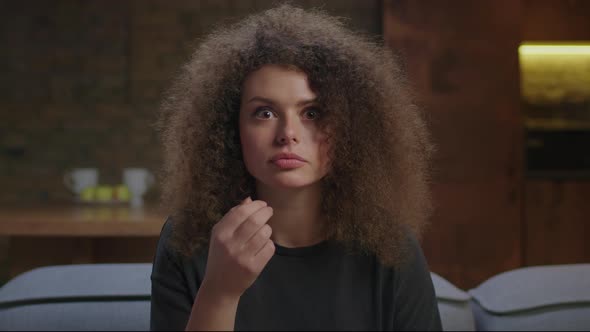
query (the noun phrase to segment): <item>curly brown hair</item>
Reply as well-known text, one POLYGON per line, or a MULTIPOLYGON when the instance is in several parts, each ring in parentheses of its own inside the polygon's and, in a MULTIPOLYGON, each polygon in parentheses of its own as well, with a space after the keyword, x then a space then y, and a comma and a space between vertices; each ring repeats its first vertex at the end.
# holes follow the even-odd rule
POLYGON ((226 28, 218 28, 200 44, 167 93, 158 122, 164 149, 164 166, 162 172, 162 205, 173 218, 172 245, 187 257, 208 245, 212 227, 232 207, 248 196, 256 197, 255 180, 247 171, 243 162, 238 123, 242 85, 247 75, 266 64, 276 64, 298 69, 306 74, 311 88, 317 94, 322 113, 320 129, 330 128, 332 168, 322 180, 322 212, 326 219, 329 239, 377 256, 381 263, 390 266, 400 263, 407 253, 404 244, 409 230, 418 240, 432 210, 429 186, 430 162, 433 147, 421 112, 412 102, 407 83, 394 55, 378 41, 347 29, 339 18, 332 17, 319 10, 305 10, 286 4, 251 16, 226 28))

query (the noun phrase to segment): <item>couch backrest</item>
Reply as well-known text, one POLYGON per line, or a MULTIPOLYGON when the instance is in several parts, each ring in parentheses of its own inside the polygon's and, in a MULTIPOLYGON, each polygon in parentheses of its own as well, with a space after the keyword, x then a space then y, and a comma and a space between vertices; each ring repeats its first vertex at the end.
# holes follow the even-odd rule
POLYGON ((590 264, 573 264, 571 265, 552 265, 522 268, 510 271, 494 276, 473 289, 469 291, 473 298, 472 305, 477 324, 477 329, 482 331, 495 330, 590 330, 590 264))
MULTIPOLYGON (((151 263, 141 264, 97 264, 54 266, 39 268, 20 275, 10 281, 0 289, 0 330, 149 330, 149 320, 151 285, 150 279, 151 263)), ((514 270, 495 276, 468 292, 463 291, 435 273, 431 273, 444 330, 480 330, 590 330, 590 264, 567 265, 534 267, 514 270)))
MULTIPOLYGON (((0 329, 9 330, 148 330, 151 286, 150 277, 152 264, 90 264, 55 266, 38 268, 22 274, 11 280, 0 289, 0 329), (43 317, 44 319, 32 319, 32 317, 43 317)), ((456 287, 435 273, 431 273, 444 329, 449 330, 474 330, 473 316, 469 307, 470 295, 456 287)))
POLYGON ((443 328, 443 330, 456 331, 475 331, 475 326, 474 317, 471 310, 470 305, 471 296, 466 292, 458 288, 434 272, 431 272, 431 275, 436 295, 443 328))
POLYGON ((150 280, 151 264, 90 264, 86 265, 70 265, 45 267, 32 270, 16 277, 0 288, 0 330, 6 330, 123 330, 149 330, 149 319, 151 284, 150 280))

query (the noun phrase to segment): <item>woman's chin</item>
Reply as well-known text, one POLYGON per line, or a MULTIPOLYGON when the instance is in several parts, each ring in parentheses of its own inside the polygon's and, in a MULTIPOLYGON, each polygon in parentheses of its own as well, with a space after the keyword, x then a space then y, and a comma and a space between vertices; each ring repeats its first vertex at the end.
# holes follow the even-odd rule
POLYGON ((269 187, 279 189, 298 189, 310 186, 317 182, 313 180, 294 176, 278 176, 271 179, 268 179, 268 181, 264 181, 269 187))

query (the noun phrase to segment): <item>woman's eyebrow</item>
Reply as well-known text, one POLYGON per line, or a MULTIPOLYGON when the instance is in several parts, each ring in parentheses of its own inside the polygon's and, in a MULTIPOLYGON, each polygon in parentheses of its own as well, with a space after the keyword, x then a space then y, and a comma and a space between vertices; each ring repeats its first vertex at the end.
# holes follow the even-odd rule
POLYGON ((271 99, 266 98, 262 97, 256 96, 247 101, 247 103, 249 103, 257 101, 274 105, 276 103, 271 99))
MULTIPOLYGON (((276 105, 277 103, 273 100, 268 98, 257 96, 250 98, 247 103, 249 103, 257 101, 267 103, 272 105, 276 105)), ((299 102, 295 105, 300 107, 303 106, 317 103, 317 98, 312 98, 314 99, 303 100, 299 102)))
POLYGON ((316 104, 317 102, 317 98, 312 98, 314 99, 304 100, 303 100, 297 103, 297 106, 303 106, 311 104, 316 104))

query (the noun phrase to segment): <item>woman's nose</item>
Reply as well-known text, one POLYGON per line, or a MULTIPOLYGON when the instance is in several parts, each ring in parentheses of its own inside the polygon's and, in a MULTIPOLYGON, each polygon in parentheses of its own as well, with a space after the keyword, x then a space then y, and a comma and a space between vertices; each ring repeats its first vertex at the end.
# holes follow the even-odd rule
POLYGON ((300 130, 296 119, 292 119, 287 117, 279 121, 279 126, 276 139, 277 143, 281 145, 285 145, 290 144, 299 143, 300 139, 300 130))

